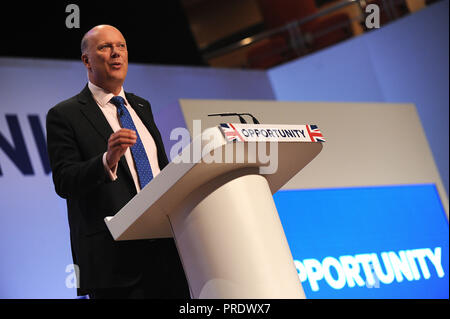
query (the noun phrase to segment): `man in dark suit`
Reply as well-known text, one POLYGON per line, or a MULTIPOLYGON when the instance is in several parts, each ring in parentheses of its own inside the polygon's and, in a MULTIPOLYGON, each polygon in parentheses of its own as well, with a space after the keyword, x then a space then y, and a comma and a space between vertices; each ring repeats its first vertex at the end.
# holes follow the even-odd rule
POLYGON ((82 60, 87 70, 89 82, 79 94, 56 105, 47 113, 47 144, 56 193, 67 200, 68 216, 73 260, 79 270, 77 277, 79 284, 78 295, 88 294, 93 298, 189 298, 189 290, 173 239, 126 241, 115 242, 106 227, 104 217, 114 215, 128 202, 155 176, 167 165, 168 161, 160 134, 155 124, 149 102, 133 94, 124 92, 123 85, 127 73, 128 57, 126 42, 121 32, 112 26, 102 25, 90 30, 82 39, 82 60))

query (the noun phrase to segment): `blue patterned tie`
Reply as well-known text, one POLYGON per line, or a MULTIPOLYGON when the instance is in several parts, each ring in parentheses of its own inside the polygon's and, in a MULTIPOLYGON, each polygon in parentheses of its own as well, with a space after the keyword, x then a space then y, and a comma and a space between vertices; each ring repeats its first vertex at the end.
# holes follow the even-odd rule
POLYGON ((153 178, 151 167, 148 159, 142 142, 132 119, 130 114, 125 106, 125 100, 120 96, 114 96, 110 102, 114 104, 117 108, 119 118, 123 128, 126 128, 135 131, 137 136, 137 140, 135 144, 131 147, 131 151, 134 159, 138 175, 141 189, 145 187, 153 178))

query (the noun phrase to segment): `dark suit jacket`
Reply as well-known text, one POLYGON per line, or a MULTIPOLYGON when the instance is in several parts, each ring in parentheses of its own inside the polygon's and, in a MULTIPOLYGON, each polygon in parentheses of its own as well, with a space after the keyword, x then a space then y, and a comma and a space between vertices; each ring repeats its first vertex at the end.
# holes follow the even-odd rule
MULTIPOLYGON (((156 291, 167 285, 178 285, 180 290, 186 290, 186 282, 173 239, 127 241, 115 242, 106 227, 104 217, 114 215, 129 201, 136 195, 135 185, 124 156, 120 159, 117 171, 117 180, 112 182, 105 172, 102 161, 103 154, 107 149, 108 138, 113 132, 105 117, 93 98, 87 84, 81 93, 56 105, 47 113, 47 145, 56 193, 67 200, 68 217, 73 261, 79 268, 79 295, 88 293, 96 289, 128 286, 134 284, 145 274, 156 291)), ((156 144, 159 164, 161 170, 167 165, 168 161, 160 134, 155 124, 149 102, 131 93, 125 93, 127 99, 151 134, 156 144)))

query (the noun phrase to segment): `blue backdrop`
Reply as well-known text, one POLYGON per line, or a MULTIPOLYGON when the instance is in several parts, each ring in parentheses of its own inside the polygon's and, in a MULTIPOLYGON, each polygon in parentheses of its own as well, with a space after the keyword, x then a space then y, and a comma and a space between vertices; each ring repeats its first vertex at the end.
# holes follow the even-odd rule
POLYGON ((274 198, 307 298, 449 298, 449 235, 447 219, 434 185, 404 185, 402 186, 370 187, 317 190, 289 190, 276 192, 274 198))

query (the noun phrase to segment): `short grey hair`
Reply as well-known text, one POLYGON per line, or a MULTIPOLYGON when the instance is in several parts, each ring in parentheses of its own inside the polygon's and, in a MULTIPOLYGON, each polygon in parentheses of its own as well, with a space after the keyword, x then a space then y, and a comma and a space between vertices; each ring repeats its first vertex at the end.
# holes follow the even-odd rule
POLYGON ((88 33, 89 32, 85 33, 81 41, 81 53, 84 54, 88 46, 88 39, 87 35, 88 33))

